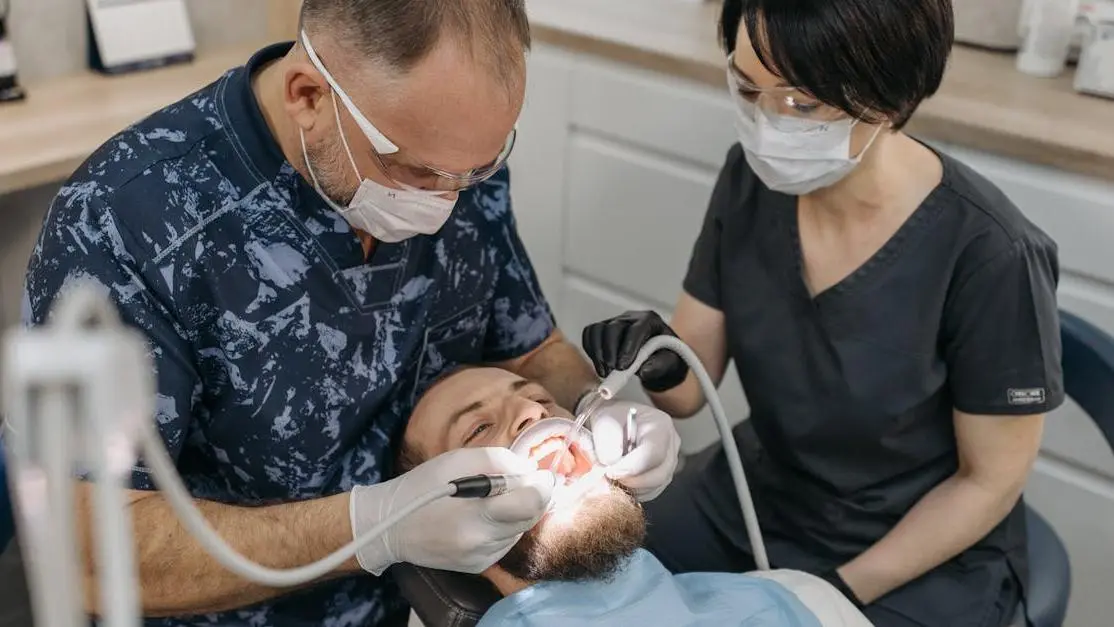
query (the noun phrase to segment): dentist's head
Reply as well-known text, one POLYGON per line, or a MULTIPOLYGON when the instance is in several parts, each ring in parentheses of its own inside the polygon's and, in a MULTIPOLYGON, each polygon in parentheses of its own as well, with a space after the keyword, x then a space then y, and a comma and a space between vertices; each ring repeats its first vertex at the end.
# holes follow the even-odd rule
POLYGON ((279 95, 271 95, 282 115, 270 110, 267 120, 276 131, 288 160, 312 183, 319 193, 357 229, 385 241, 397 241, 416 234, 436 232, 447 218, 458 192, 491 176, 503 166, 515 141, 514 127, 524 99, 525 55, 530 43, 529 28, 522 0, 305 0, 302 11, 300 33, 292 52, 264 77, 279 95))

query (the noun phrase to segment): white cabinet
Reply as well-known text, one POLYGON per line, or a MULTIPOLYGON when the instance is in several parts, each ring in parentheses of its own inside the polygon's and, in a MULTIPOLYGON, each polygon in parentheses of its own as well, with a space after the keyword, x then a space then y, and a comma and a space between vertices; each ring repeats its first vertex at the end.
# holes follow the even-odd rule
POLYGON ((732 129, 733 112, 726 85, 721 91, 700 84, 686 83, 654 73, 583 56, 574 66, 571 96, 571 122, 581 131, 601 137, 611 137, 638 146, 647 152, 659 153, 676 162, 690 161, 714 171, 718 169, 727 151, 735 141, 732 129))
POLYGON ((567 147, 565 262, 566 270, 615 287, 618 291, 632 293, 661 305, 673 305, 679 295, 692 246, 697 237, 714 182, 714 173, 675 163, 667 159, 619 146, 591 136, 575 133, 567 147))
MULTIPOLYGON (((525 240, 563 330, 578 343, 584 325, 632 309, 654 309, 667 317, 675 302, 720 164, 734 140, 730 102, 724 90, 541 45, 531 55, 528 99, 512 169, 515 208, 525 240)), ((1026 494, 1032 504, 1051 520, 1072 553, 1075 592, 1069 615, 1069 626, 1107 625, 1114 610, 1114 598, 1107 593, 1114 566, 1114 456, 1091 421, 1070 403, 1048 419, 1044 450, 1026 494)), ((1061 267, 1060 305, 1114 333, 1114 184, 952 146, 941 146, 999 185, 1021 209, 1060 244, 1061 267)), ((709 415, 678 422, 686 452, 695 452, 719 438, 709 415)), ((747 403, 733 369, 727 373, 721 393, 734 422, 746 417, 747 403)))

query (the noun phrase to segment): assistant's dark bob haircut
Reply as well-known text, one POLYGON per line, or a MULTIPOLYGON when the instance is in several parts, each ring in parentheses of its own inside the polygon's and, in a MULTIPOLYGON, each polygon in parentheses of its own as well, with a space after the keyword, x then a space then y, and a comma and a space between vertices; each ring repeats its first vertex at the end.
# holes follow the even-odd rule
POLYGON ((941 82, 954 39, 954 20, 951 0, 724 0, 719 27, 722 43, 728 54, 735 51, 740 24, 744 23, 759 59, 767 69, 795 87, 852 116, 871 123, 891 122, 895 130, 903 127, 923 100, 935 94, 941 82))

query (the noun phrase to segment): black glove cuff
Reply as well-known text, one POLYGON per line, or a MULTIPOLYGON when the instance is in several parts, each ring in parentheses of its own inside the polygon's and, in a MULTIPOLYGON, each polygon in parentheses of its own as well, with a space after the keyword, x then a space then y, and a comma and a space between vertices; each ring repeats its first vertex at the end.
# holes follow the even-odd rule
POLYGON ((848 599, 856 608, 862 610, 865 606, 850 587, 847 584, 839 574, 835 568, 818 575, 823 579, 829 583, 848 599))
POLYGON ((666 392, 682 384, 687 377, 689 368, 685 367, 680 369, 676 372, 669 372, 667 377, 659 377, 655 378, 647 377, 640 377, 643 388, 649 392, 658 393, 666 392))

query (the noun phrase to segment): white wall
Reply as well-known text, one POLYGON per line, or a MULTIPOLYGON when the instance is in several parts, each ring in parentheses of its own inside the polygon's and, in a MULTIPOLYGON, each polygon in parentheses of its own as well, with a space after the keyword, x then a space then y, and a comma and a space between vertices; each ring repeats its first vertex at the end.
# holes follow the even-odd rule
MULTIPOLYGON (((734 137, 726 91, 540 45, 532 53, 528 94, 512 169, 515 207, 523 237, 563 330, 578 342, 582 326, 632 308, 654 308, 667 315, 680 291, 681 280, 720 164, 734 137)), ((1043 452, 1027 492, 1028 500, 1050 520, 1067 544, 1073 563, 1074 591, 1068 622, 1073 627, 1109 626, 1114 610, 1114 596, 1108 593, 1114 570, 1114 457, 1094 425, 1071 403, 1050 418, 1043 452)), ((950 146, 943 147, 994 180, 1035 221, 1060 243, 1062 264, 1061 304, 1114 334, 1114 185, 950 146)), ((679 424, 687 453, 699 450, 717 438, 709 416, 702 415, 679 424)), ((733 372, 724 379, 724 404, 737 421, 747 415, 746 401, 733 372)))

